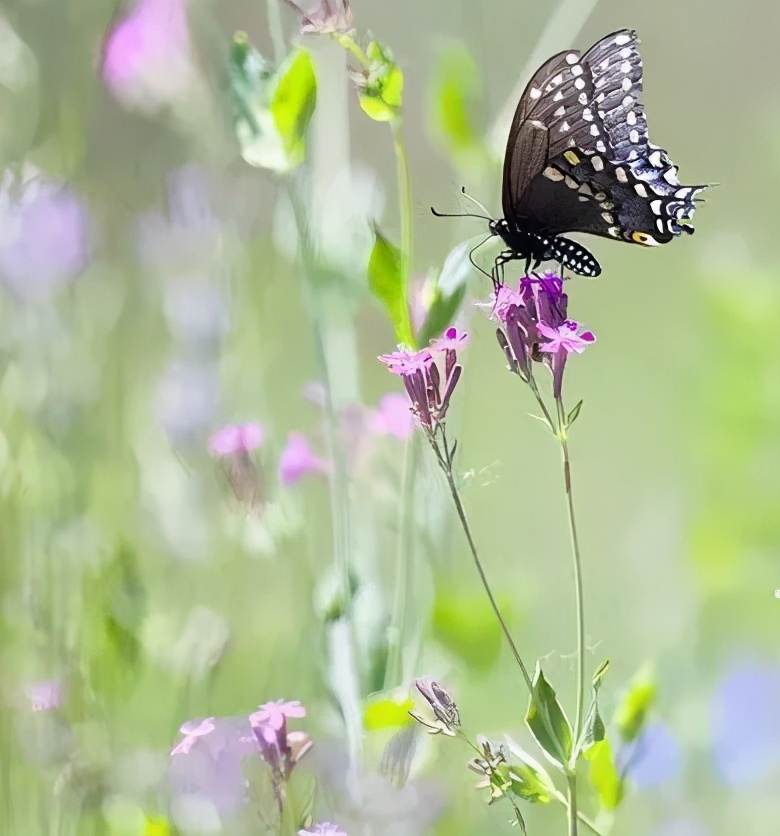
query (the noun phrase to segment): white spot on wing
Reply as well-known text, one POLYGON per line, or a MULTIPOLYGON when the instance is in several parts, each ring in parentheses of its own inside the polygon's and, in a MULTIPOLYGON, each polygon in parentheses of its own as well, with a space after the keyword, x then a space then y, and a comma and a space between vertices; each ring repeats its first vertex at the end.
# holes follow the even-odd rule
POLYGON ((615 39, 614 43, 618 46, 623 46, 631 42, 632 39, 630 35, 626 34, 619 34, 615 39))
POLYGON ((580 89, 584 89, 585 85, 585 81, 581 78, 576 78, 574 84, 575 84, 575 88, 580 89))
POLYGON ((596 155, 591 158, 591 163, 595 171, 602 171, 604 167, 604 163, 602 159, 596 155))
POLYGON ((531 88, 530 92, 529 94, 531 99, 537 99, 541 97, 542 93, 542 91, 536 88, 531 88))
POLYGON ((661 214, 662 204, 662 200, 657 199, 650 202, 650 207, 654 214, 659 215, 661 214))
POLYGON ((565 114, 566 110, 565 106, 561 105, 554 113, 555 118, 556 117, 561 117, 565 114))
POLYGON ((638 120, 634 111, 629 111, 626 116, 626 121, 629 126, 634 126, 638 120))
POLYGON ((627 75, 631 70, 631 65, 629 61, 624 61, 620 66, 620 70, 622 73, 627 75))
POLYGON ((631 78, 625 77, 622 82, 621 87, 622 90, 627 92, 631 89, 632 85, 631 78))
POLYGON ((560 181, 564 179, 564 175, 559 171, 551 166, 549 166, 543 170, 543 175, 553 181, 560 181))
POLYGON ((646 189, 644 185, 640 183, 636 183, 634 187, 636 194, 643 198, 647 198, 648 194, 646 189))
POLYGON ((632 129, 629 133, 629 139, 632 144, 637 144, 639 141, 639 134, 636 129, 632 129))
POLYGON ((620 183, 628 183, 628 177, 625 169, 621 167, 617 167, 615 171, 616 177, 620 183))
POLYGON ((572 75, 576 77, 581 76, 584 72, 582 67, 580 65, 576 65, 571 68, 572 75))
POLYGON ((578 63, 579 57, 576 53, 570 53, 566 55, 566 60, 568 64, 573 65, 578 63))

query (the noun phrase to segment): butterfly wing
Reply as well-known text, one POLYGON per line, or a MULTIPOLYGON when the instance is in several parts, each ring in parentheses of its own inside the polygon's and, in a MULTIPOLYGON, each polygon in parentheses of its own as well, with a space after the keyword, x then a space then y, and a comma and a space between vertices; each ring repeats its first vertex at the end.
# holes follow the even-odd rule
POLYGON ((534 75, 517 107, 504 164, 504 210, 506 219, 536 234, 554 235, 577 231, 650 245, 665 243, 682 232, 681 221, 690 220, 696 207, 693 199, 705 186, 685 187, 677 177, 677 170, 664 150, 649 142, 646 117, 640 99, 642 88, 642 63, 634 31, 620 30, 601 39, 584 54, 573 51, 557 54, 534 75))

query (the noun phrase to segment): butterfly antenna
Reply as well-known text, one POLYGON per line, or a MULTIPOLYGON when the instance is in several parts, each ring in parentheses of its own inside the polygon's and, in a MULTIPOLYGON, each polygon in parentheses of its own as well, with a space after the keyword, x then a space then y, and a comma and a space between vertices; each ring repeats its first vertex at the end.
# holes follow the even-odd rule
POLYGON ((433 215, 437 217, 453 217, 457 218, 462 217, 467 217, 478 218, 489 222, 493 221, 493 217, 467 213, 444 213, 437 211, 432 205, 430 208, 433 215))
POLYGON ((476 269, 487 277, 493 280, 492 275, 488 273, 479 265, 474 261, 473 256, 474 252, 491 238, 493 237, 492 234, 481 241, 473 248, 471 250, 468 255, 469 260, 476 269))
POLYGON ((467 193, 465 186, 462 186, 461 189, 462 194, 480 208, 491 220, 493 219, 489 211, 482 203, 472 196, 467 193))

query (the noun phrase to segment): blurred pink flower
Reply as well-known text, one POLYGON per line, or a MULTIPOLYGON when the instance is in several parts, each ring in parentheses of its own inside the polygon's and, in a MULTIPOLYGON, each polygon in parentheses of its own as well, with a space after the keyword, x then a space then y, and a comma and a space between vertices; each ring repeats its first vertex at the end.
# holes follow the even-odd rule
POLYGON ((279 465, 279 475, 283 484, 288 485, 293 484, 309 473, 324 473, 329 471, 329 463, 313 453, 305 436, 301 433, 291 432, 288 438, 288 442, 282 454, 279 465))
POLYGON ((349 0, 287 0, 287 2, 301 14, 301 34, 319 34, 348 33, 352 28, 352 15, 349 0))
POLYGON ((194 71, 191 55, 191 45, 184 0, 138 0, 132 12, 116 25, 106 38, 101 69, 104 81, 113 94, 124 104, 149 111, 153 111, 179 97, 190 84, 194 71))
POLYGON ((60 682, 53 680, 51 681, 45 681, 33 684, 28 687, 25 692, 30 704, 31 710, 35 712, 52 710, 60 707, 62 695, 60 682))
POLYGON ((408 397, 398 393, 388 393, 381 398, 374 414, 371 429, 376 435, 392 435, 402 440, 407 438, 412 434, 415 424, 408 397))
POLYGON ((287 701, 280 699, 275 701, 271 701, 259 706, 258 711, 250 715, 250 723, 253 727, 257 725, 264 724, 275 730, 281 729, 287 718, 301 718, 306 716, 306 708, 298 701, 287 701))
POLYGON ((310 829, 300 829, 298 832, 298 836, 347 836, 346 832, 337 825, 329 822, 325 822, 313 825, 310 829))
POLYGON ((209 438, 209 451, 216 456, 228 456, 244 454, 256 449, 261 445, 265 434, 261 424, 253 422, 234 425, 227 425, 216 432, 209 438))
POLYGON ((180 732, 185 735, 184 739, 179 742, 171 751, 171 755, 180 754, 188 754, 197 740, 201 737, 214 731, 215 727, 214 722, 215 717, 211 717, 198 721, 194 720, 184 723, 180 728, 180 732))

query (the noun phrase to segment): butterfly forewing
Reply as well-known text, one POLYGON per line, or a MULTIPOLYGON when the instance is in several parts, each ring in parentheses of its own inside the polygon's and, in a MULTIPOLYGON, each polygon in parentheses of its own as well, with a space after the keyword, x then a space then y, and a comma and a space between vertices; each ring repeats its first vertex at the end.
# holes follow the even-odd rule
POLYGON ((683 231, 680 222, 691 218, 695 208, 693 199, 704 187, 683 187, 677 176, 677 170, 664 150, 649 142, 645 114, 640 99, 642 88, 642 62, 635 32, 622 29, 601 39, 584 54, 573 51, 559 53, 544 64, 527 85, 514 117, 505 158, 503 200, 505 219, 520 230, 543 236, 577 231, 645 244, 664 244, 683 231))

